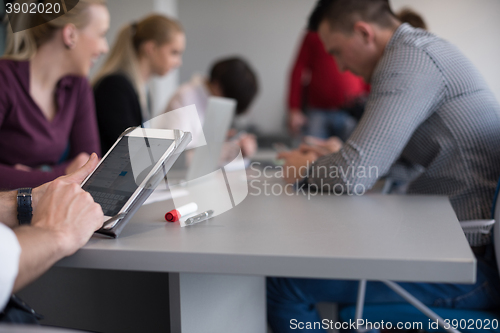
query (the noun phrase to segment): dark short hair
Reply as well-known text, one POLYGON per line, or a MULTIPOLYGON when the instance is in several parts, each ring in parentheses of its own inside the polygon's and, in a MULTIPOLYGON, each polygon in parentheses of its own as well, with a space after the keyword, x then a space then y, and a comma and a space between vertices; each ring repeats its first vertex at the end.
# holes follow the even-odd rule
POLYGON ((394 26, 394 22, 399 21, 391 9, 388 0, 332 0, 326 9, 323 18, 327 20, 332 28, 338 29, 345 32, 352 32, 354 25, 357 21, 363 21, 376 24, 383 28, 389 28, 394 26))
POLYGON ((222 91, 223 97, 232 98, 237 101, 236 114, 241 114, 246 111, 257 93, 258 89, 258 84, 256 75, 248 63, 242 59, 237 57, 233 57, 217 61, 217 62, 212 65, 210 73, 210 82, 218 84, 222 91))
POLYGON ((332 2, 332 0, 318 0, 315 6, 308 19, 308 21, 307 30, 316 32, 317 31, 322 20, 324 19, 326 10, 332 2))
POLYGON ((404 9, 400 11, 397 15, 397 16, 402 23, 408 23, 414 27, 417 28, 421 28, 425 30, 427 30, 427 26, 423 18, 416 12, 411 9, 407 8, 404 8, 404 9))

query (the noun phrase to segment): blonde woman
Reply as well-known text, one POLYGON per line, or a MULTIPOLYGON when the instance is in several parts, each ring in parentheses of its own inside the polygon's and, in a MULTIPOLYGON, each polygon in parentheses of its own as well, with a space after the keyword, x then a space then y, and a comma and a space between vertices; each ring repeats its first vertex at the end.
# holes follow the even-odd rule
POLYGON ((150 119, 150 113, 146 89, 146 83, 153 76, 162 76, 181 65, 183 52, 185 47, 185 36, 179 23, 162 15, 151 15, 141 20, 123 27, 103 67, 94 80, 94 94, 96 102, 96 109, 101 141, 101 148, 104 154, 110 148, 122 132, 128 127, 137 126, 150 119))
POLYGON ((0 130, 0 189, 11 189, 23 187, 34 187, 73 171, 84 165, 92 151, 100 154, 98 134, 91 88, 86 78, 93 63, 101 54, 108 51, 105 35, 109 25, 109 15, 104 0, 80 0, 78 4, 64 15, 40 26, 16 33, 9 32, 7 49, 4 57, 0 61, 0 130))

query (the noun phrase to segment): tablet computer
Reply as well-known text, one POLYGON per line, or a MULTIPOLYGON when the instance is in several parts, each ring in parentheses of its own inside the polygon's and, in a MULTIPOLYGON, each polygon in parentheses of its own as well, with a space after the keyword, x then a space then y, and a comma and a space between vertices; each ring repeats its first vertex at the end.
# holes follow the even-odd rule
POLYGON ((177 158, 191 140, 191 133, 178 130, 170 130, 143 128, 129 128, 123 133, 102 159, 96 168, 82 183, 82 188, 91 194, 95 202, 101 205, 104 215, 103 227, 96 232, 116 238, 133 215, 141 206, 161 181, 177 158))

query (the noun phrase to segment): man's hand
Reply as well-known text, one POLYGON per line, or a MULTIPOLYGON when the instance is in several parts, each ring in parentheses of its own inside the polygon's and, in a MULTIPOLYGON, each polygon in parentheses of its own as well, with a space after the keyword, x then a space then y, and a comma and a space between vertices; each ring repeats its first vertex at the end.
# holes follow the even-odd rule
POLYGON ((289 122, 289 130, 292 136, 295 136, 300 134, 301 130, 302 127, 306 124, 307 120, 306 116, 303 114, 302 110, 298 109, 292 109, 294 110, 290 110, 288 122, 289 122))
MULTIPOLYGON (((98 163, 98 159, 97 154, 93 153, 84 165, 80 169, 69 175, 64 176, 57 179, 63 180, 67 183, 72 183, 81 184, 86 177, 94 170, 98 163)), ((35 212, 39 201, 43 196, 45 192, 51 183, 51 182, 42 185, 38 187, 33 189, 32 194, 32 207, 35 212)))
POLYGON ((98 230, 103 224, 103 213, 100 205, 95 203, 91 195, 83 190, 78 183, 74 181, 76 177, 71 178, 66 178, 62 177, 55 180, 48 185, 43 196, 38 203, 37 209, 34 213, 31 226, 51 232, 54 236, 54 241, 58 243, 61 256, 71 255, 86 243, 92 235, 94 231, 98 230))
POLYGON ((331 153, 335 153, 339 151, 343 146, 343 141, 339 138, 334 136, 332 137, 331 137, 326 141, 325 146, 331 153))
POLYGON ((299 150, 295 150, 293 151, 280 153, 277 157, 279 159, 284 159, 285 163, 283 167, 284 173, 284 180, 288 183, 293 183, 301 178, 306 175, 308 169, 311 165, 319 156, 315 153, 311 151, 307 153, 303 153, 299 150))
POLYGON ((302 145, 299 149, 305 154, 309 149, 317 153, 321 156, 337 152, 343 147, 343 143, 341 139, 337 137, 331 137, 326 140, 324 140, 310 136, 303 138, 306 145, 302 145))
POLYGON ((343 142, 337 137, 331 137, 327 140, 320 139, 309 136, 304 138, 305 145, 304 143, 299 147, 299 151, 300 151, 304 154, 311 152, 315 153, 319 157, 330 154, 338 152, 343 146, 343 142))
POLYGON ((330 154, 330 151, 326 148, 325 148, 321 146, 314 145, 316 146, 305 144, 301 144, 297 150, 303 154, 305 154, 314 153, 318 158, 322 156, 330 154))
POLYGON ((96 167, 98 160, 96 153, 92 155, 84 166, 73 174, 61 177, 51 182, 34 189, 33 193, 34 213, 31 225, 16 227, 14 230, 22 249, 19 264, 19 270, 14 287, 14 292, 18 291, 38 277, 60 259, 74 253, 87 242, 95 230, 99 229, 103 223, 103 213, 99 204, 95 203, 90 194, 81 189, 80 184, 96 167))
POLYGON ((240 146, 242 153, 243 157, 250 157, 254 155, 256 153, 258 146, 256 137, 252 134, 242 134, 238 141, 238 145, 240 146))
POLYGON ((67 175, 69 175, 75 172, 85 165, 89 159, 90 156, 87 153, 83 152, 76 156, 66 168, 65 173, 67 175))

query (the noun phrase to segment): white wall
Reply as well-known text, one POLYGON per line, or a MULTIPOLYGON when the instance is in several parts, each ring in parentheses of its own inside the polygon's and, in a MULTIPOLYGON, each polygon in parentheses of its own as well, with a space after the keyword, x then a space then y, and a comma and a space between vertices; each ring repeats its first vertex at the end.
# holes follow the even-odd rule
POLYGON ((250 122, 256 124, 265 132, 273 132, 280 131, 283 120, 288 72, 295 52, 301 31, 305 28, 307 17, 314 4, 313 0, 179 0, 178 5, 179 18, 186 31, 187 37, 187 47, 180 73, 181 82, 188 81, 194 72, 206 73, 214 59, 230 55, 242 55, 251 63, 258 73, 260 84, 260 91, 248 117, 250 122))
POLYGON ((392 6, 395 11, 407 6, 422 14, 430 31, 456 45, 475 65, 483 75, 500 102, 500 21, 499 17, 500 11, 500 0, 494 0, 395 0, 390 0, 392 6))
MULTIPOLYGON (((305 26, 307 18, 314 5, 315 0, 178 0, 179 18, 187 33, 187 48, 184 59, 184 64, 180 71, 181 82, 188 80, 194 72, 206 73, 211 62, 218 57, 234 54, 244 55, 258 71, 261 85, 261 91, 247 120, 256 124, 265 132, 276 132, 282 130, 288 80, 288 74, 301 32, 305 26)), ((500 11, 500 0, 390 0, 396 10, 407 4, 422 13, 433 32, 457 45, 475 64, 483 74, 500 101, 500 66, 498 61, 500 54, 500 21, 497 16, 500 11)))

